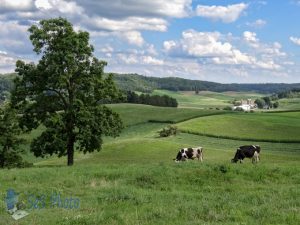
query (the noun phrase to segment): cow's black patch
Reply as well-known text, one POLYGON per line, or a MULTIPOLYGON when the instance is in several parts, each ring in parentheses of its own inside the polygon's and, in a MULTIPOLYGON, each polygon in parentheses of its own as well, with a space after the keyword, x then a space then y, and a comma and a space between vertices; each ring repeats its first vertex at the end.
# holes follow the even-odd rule
POLYGON ((261 148, 257 144, 256 146, 252 145, 248 146, 248 145, 246 146, 241 146, 238 148, 234 157, 232 160, 232 162, 236 162, 235 163, 244 159, 245 158, 251 158, 253 157, 255 152, 260 153, 261 148))
POLYGON ((193 159, 194 152, 193 148, 188 148, 186 152, 186 154, 189 159, 193 159))

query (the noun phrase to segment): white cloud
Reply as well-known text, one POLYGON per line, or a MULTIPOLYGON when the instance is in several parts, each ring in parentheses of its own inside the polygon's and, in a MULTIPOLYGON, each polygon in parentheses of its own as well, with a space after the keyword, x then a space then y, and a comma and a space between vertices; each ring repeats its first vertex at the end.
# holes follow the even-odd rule
POLYGON ((164 64, 164 61, 148 55, 140 55, 137 51, 128 54, 124 53, 121 53, 117 54, 118 59, 125 63, 125 64, 129 64, 146 65, 152 65, 159 66, 164 64))
POLYGON ((300 38, 294 37, 292 36, 289 38, 291 42, 297 45, 300 45, 300 38))
POLYGON ((52 7, 52 6, 49 2, 48 0, 36 0, 35 3, 34 3, 37 8, 51 9, 52 7))
POLYGON ((168 24, 166 20, 158 18, 153 18, 133 17, 129 17, 125 19, 116 20, 114 19, 109 19, 101 17, 95 17, 91 18, 86 16, 82 23, 92 30, 98 30, 100 29, 110 31, 122 31, 143 30, 161 31, 165 31, 167 30, 167 26, 168 24))
POLYGON ((198 32, 194 30, 188 30, 182 32, 182 39, 178 42, 172 41, 174 40, 164 42, 165 51, 172 55, 173 53, 178 54, 186 55, 187 56, 208 58, 217 57, 230 57, 235 55, 233 46, 228 42, 220 42, 221 34, 218 32, 198 32))
POLYGON ((34 1, 32 0, 0 0, 0 12, 3 11, 24 11, 33 10, 35 8, 34 5, 34 1))
POLYGON ((264 20, 260 19, 257 20, 253 22, 250 22, 246 23, 247 26, 252 27, 258 29, 263 27, 268 23, 264 20))
POLYGON ((4 51, 0 51, 0 73, 3 73, 12 72, 15 66, 16 60, 17 60, 16 58, 9 55, 4 51))
POLYGON ((148 44, 147 47, 146 52, 151 55, 156 55, 154 56, 158 55, 158 53, 153 44, 148 44))
POLYGON ((128 32, 120 33, 120 34, 122 38, 126 40, 129 44, 136 45, 140 47, 144 44, 144 40, 140 32, 136 31, 126 31, 128 32))
POLYGON ((246 32, 243 32, 243 38, 245 42, 246 40, 247 44, 248 44, 252 47, 254 48, 258 48, 259 46, 259 40, 256 36, 256 33, 248 31, 244 31, 246 32))
POLYGON ((202 5, 198 5, 196 9, 196 14, 199 16, 211 19, 216 21, 220 20, 225 23, 230 23, 234 22, 239 18, 241 14, 248 6, 248 5, 244 3, 239 3, 241 4, 236 4, 225 6, 215 6, 217 5, 210 6, 202 5))
POLYGON ((124 0, 120 1, 104 0, 99 1, 91 0, 77 0, 78 4, 83 7, 86 11, 88 15, 96 15, 108 18, 116 18, 139 17, 155 18, 160 17, 171 17, 180 18, 188 16, 191 9, 191 4, 192 0, 174 0, 170 1, 162 0, 153 0, 149 1, 133 0, 124 0))
POLYGON ((218 32, 198 32, 194 30, 187 30, 182 33, 182 38, 178 41, 171 40, 164 42, 164 49, 167 54, 172 57, 193 58, 200 60, 203 64, 208 63, 218 65, 240 65, 247 66, 248 69, 257 69, 278 70, 283 67, 273 59, 279 57, 284 57, 287 55, 280 51, 281 46, 277 41, 271 45, 261 44, 255 33, 247 31, 243 33, 243 40, 247 42, 251 48, 255 48, 255 51, 243 52, 226 39, 239 40, 231 35, 223 35, 218 32))
POLYGON ((142 63, 152 65, 163 65, 164 63, 164 61, 153 57, 151 56, 143 56, 142 59, 142 63))

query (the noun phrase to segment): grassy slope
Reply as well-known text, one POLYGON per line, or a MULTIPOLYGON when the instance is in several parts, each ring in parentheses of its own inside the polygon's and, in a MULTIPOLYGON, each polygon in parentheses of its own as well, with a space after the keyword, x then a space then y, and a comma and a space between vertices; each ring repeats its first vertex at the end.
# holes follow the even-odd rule
POLYGON ((0 170, 1 184, 0 189, 3 194, 7 188, 13 187, 21 193, 20 199, 26 201, 25 193, 44 194, 49 197, 53 191, 59 192, 63 198, 73 197, 81 199, 80 209, 69 210, 49 207, 50 200, 46 198, 46 209, 36 210, 31 210, 29 216, 16 223, 5 213, 5 206, 0 204, 0 219, 5 224, 47 224, 51 225, 70 224, 188 224, 296 224, 300 221, 299 212, 300 203, 299 192, 295 185, 300 183, 299 152, 299 145, 287 144, 283 145, 294 152, 282 154, 276 150, 281 150, 282 144, 263 143, 261 163, 253 167, 248 159, 243 166, 239 164, 233 165, 228 162, 233 155, 235 147, 245 143, 184 134, 174 137, 161 139, 156 137, 156 130, 161 124, 135 125, 135 129, 127 128, 123 136, 115 140, 108 140, 101 152, 87 155, 77 154, 75 167, 69 168, 65 166, 65 159, 58 160, 53 158, 48 161, 38 163, 39 167, 19 170, 0 170), (201 145, 205 146, 204 163, 195 162, 175 164, 171 161, 179 147, 201 145), (138 136, 135 131, 140 131, 138 136))
MULTIPOLYGON (((20 224, 24 225, 41 224, 53 225, 94 224, 179 224, 226 224, 299 224, 300 195, 297 186, 300 182, 300 148, 299 144, 266 143, 250 142, 262 146, 261 162, 257 165, 252 165, 248 159, 243 165, 230 163, 236 148, 249 142, 219 139, 182 133, 176 137, 164 138, 157 138, 157 130, 161 129, 165 124, 147 123, 135 123, 133 116, 143 122, 147 121, 156 111, 148 112, 125 111, 128 106, 121 105, 120 111, 128 126, 118 139, 106 138, 103 148, 100 152, 86 155, 80 154, 75 154, 75 166, 69 168, 65 166, 66 158, 58 159, 54 157, 38 162, 35 168, 6 170, 0 170, 0 199, 4 199, 7 188, 13 188, 20 193, 20 200, 27 202, 25 193, 32 193, 36 195, 44 194, 49 197, 53 191, 59 192, 63 198, 75 197, 80 199, 80 208, 71 210, 49 207, 50 200, 46 198, 46 209, 37 210, 31 210, 29 216, 16 222, 5 212, 5 206, 0 200, 0 224, 20 224), (200 146, 205 148, 204 163, 194 162, 175 164, 172 160, 176 155, 177 150, 183 146, 200 146), (137 113, 145 118, 137 117, 137 113)), ((170 114, 159 114, 161 118, 166 119, 170 114)))
POLYGON ((255 93, 249 92, 225 92, 221 93, 206 91, 202 91, 197 95, 193 92, 176 92, 164 90, 155 90, 152 94, 163 95, 165 94, 175 98, 176 98, 179 104, 179 107, 205 108, 209 108, 214 107, 224 108, 226 106, 231 106, 233 105, 229 102, 234 100, 235 99, 246 99, 250 98, 255 99, 263 96, 263 95, 255 93))
POLYGON ((261 114, 263 113, 247 114, 244 113, 209 117, 198 118, 178 124, 178 127, 183 130, 196 133, 236 138, 238 138, 277 141, 300 141, 299 132, 300 134, 300 112, 291 112, 289 113, 279 113, 261 114))
POLYGON ((300 98, 291 98, 287 99, 280 99, 279 102, 279 106, 278 110, 299 110, 300 108, 300 98))
POLYGON ((189 119, 206 115, 220 114, 225 112, 214 110, 210 110, 188 109, 179 108, 163 107, 158 107, 146 105, 136 104, 110 104, 112 105, 107 105, 121 115, 121 118, 125 121, 125 125, 131 125, 148 122, 149 120, 164 121, 170 121, 177 122, 189 119))

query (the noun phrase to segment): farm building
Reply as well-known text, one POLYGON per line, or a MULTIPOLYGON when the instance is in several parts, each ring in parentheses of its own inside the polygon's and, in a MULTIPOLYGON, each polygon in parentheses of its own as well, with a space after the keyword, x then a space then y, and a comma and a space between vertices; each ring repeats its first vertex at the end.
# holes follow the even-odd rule
POLYGON ((250 99, 244 100, 243 99, 240 101, 240 105, 236 106, 233 107, 233 110, 240 109, 241 109, 245 111, 251 111, 249 110, 253 109, 257 108, 257 105, 256 105, 254 100, 250 99))

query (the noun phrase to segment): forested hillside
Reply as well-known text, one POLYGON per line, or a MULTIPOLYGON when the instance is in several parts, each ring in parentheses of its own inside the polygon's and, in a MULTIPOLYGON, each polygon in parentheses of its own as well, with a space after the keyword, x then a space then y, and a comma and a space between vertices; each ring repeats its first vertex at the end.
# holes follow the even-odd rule
MULTIPOLYGON (((300 88, 300 83, 289 84, 279 83, 252 84, 224 84, 213 82, 204 81, 196 80, 190 80, 181 78, 173 77, 160 78, 156 77, 149 77, 136 74, 114 74, 114 78, 117 85, 120 89, 128 91, 137 91, 147 93, 149 93, 156 89, 162 89, 174 91, 204 91, 204 90, 217 92, 232 91, 244 91, 242 92, 252 91, 262 93, 275 93, 289 91, 293 89, 300 88)), ((3 99, 4 92, 9 91, 12 86, 12 79, 15 75, 13 74, 0 75, 0 95, 3 99)))
POLYGON ((173 77, 160 78, 156 77, 151 77, 143 76, 135 74, 114 74, 115 80, 117 84, 121 89, 126 90, 134 90, 144 92, 150 92, 155 89, 162 89, 174 91, 193 91, 197 90, 202 91, 204 90, 217 92, 232 91, 253 91, 261 93, 275 93, 290 90, 296 88, 300 88, 300 83, 291 84, 277 83, 255 84, 224 84, 213 82, 204 81, 196 80, 190 80, 181 78, 173 77))

